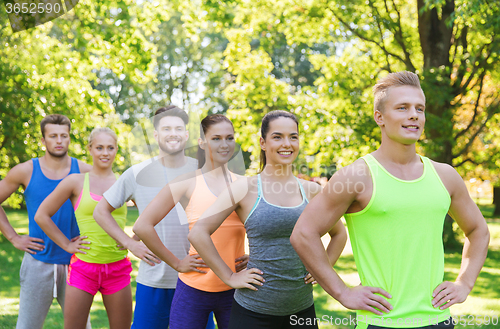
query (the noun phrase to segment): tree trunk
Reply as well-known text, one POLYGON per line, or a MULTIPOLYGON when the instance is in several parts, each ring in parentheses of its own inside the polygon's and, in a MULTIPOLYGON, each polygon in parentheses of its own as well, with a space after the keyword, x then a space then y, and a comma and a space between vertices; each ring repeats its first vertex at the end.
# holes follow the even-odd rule
POLYGON ((497 187, 493 187, 493 203, 495 207, 495 209, 493 215, 496 216, 500 216, 500 186, 495 186, 497 187))
MULTIPOLYGON (((452 165, 453 155, 452 151, 453 143, 453 120, 452 102, 456 96, 451 86, 451 76, 452 70, 450 62, 450 51, 452 43, 453 25, 448 22, 455 9, 455 0, 446 0, 440 8, 435 7, 431 9, 424 10, 426 1, 422 0, 417 0, 419 37, 424 58, 424 68, 422 76, 422 87, 427 96, 426 105, 427 118, 424 144, 426 155, 436 161, 452 165)), ((447 214, 443 229, 443 242, 446 250, 455 250, 461 246, 453 229, 453 219, 447 214)))
POLYGON ((453 30, 453 26, 447 22, 450 17, 453 13, 455 9, 455 0, 446 0, 441 9, 439 14, 437 6, 429 10, 424 10, 426 1, 422 0, 417 0, 418 12, 418 27, 421 46, 424 57, 424 69, 438 68, 441 66, 449 67, 450 63, 450 52, 453 30))

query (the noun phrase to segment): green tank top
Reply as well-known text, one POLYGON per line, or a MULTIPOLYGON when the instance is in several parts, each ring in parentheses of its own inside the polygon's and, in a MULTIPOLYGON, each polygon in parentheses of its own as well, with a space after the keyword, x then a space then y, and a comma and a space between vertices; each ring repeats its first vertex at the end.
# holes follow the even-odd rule
MULTIPOLYGON (((81 236, 88 236, 86 240, 91 242, 89 250, 86 250, 87 254, 76 253, 76 256, 83 261, 90 263, 96 263, 103 264, 115 262, 124 259, 129 251, 125 250, 120 250, 117 246, 118 243, 111 237, 98 225, 93 217, 93 212, 98 202, 91 198, 89 187, 89 173, 85 173, 84 184, 80 202, 75 212, 77 222, 81 236)), ((124 229, 126 221, 127 209, 126 203, 122 206, 111 213, 113 217, 121 228, 124 229)))
POLYGON ((373 184, 372 196, 367 206, 362 210, 355 213, 345 214, 353 252, 362 285, 382 288, 393 296, 388 300, 393 307, 392 311, 381 316, 365 311, 356 311, 360 329, 370 324, 379 326, 404 328, 425 326, 447 320, 450 316, 450 309, 442 310, 432 307, 432 292, 443 281, 444 269, 444 253, 442 237, 444 220, 450 206, 451 200, 449 193, 439 177, 434 167, 428 158, 421 156, 424 167, 422 176, 416 180, 407 181, 399 179, 389 173, 371 154, 362 157, 369 167, 373 184))

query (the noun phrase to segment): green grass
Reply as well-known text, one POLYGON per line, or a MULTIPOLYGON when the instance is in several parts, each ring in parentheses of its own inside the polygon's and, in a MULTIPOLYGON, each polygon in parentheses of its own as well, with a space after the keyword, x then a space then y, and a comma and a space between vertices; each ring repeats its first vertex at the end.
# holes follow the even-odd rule
MULTIPOLYGON (((463 315, 463 322, 474 322, 478 316, 481 321, 486 316, 500 316, 500 220, 491 218, 492 208, 486 205, 480 207, 487 219, 491 235, 491 241, 487 259, 474 288, 466 302, 451 307, 452 316, 458 318, 463 315)), ((0 328, 15 328, 18 310, 19 284, 19 270, 23 254, 24 253, 14 248, 0 233, 0 328)), ((320 286, 315 286, 314 293, 317 316, 321 319, 327 319, 333 323, 355 317, 355 312, 348 310, 322 290, 320 286)), ((347 247, 336 266, 339 275, 349 284, 356 285, 360 282, 352 254, 347 247)), ((107 318, 100 294, 97 293, 91 311, 91 320, 93 329, 108 328, 107 318)), ((461 254, 445 254, 445 280, 454 280, 457 276, 461 260, 461 254)), ((19 210, 7 210, 8 218, 19 233, 27 233, 27 216, 25 211, 19 210)), ((54 301, 47 318, 44 328, 63 328, 63 318, 58 304, 54 301)), ((131 227, 138 215, 137 210, 129 208, 126 232, 131 233, 131 227)), ((493 325, 457 325, 456 328, 486 328, 491 329, 500 327, 500 323, 493 325)), ((320 328, 353 328, 353 325, 337 325, 321 325, 320 328)), ((131 255, 134 270, 132 274, 133 279, 137 275, 138 259, 131 255)), ((132 291, 135 296, 135 280, 132 280, 132 291)))
MULTIPOLYGON (((22 259, 24 253, 14 248, 10 242, 0 233, 0 302, 0 329, 7 328, 5 329, 15 328, 16 324, 19 307, 19 272, 22 259)), ((101 295, 97 293, 92 306, 90 315, 93 329, 105 328, 109 328, 106 312, 102 300, 101 295)), ((11 223, 16 229, 18 233, 28 234, 28 223, 26 211, 20 210, 6 210, 7 215, 11 223)), ((59 306, 54 299, 43 328, 63 328, 63 316, 59 306)), ((131 234, 131 228, 138 215, 138 211, 134 208, 129 208, 127 216, 126 231, 131 234)), ((138 259, 134 256, 130 254, 133 266, 132 278, 136 277, 139 263, 138 259)), ((132 291, 135 299, 135 290, 136 282, 132 279, 132 291)))

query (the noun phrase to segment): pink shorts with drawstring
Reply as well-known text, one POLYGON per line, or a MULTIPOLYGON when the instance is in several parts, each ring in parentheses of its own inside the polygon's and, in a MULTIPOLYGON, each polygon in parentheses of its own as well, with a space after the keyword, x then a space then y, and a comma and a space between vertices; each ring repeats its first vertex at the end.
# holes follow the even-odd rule
POLYGON ((106 264, 88 263, 79 259, 74 255, 73 255, 70 262, 67 280, 67 284, 94 295, 99 291, 104 295, 108 295, 113 294, 128 286, 130 283, 130 274, 132 270, 132 266, 128 257, 122 260, 115 262, 106 264))

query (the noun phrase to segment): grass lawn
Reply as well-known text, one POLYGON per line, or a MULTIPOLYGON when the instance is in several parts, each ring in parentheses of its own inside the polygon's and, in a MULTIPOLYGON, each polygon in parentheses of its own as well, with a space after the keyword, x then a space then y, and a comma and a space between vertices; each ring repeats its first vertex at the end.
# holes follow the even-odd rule
MULTIPOLYGON (((486 205, 480 207, 487 219, 491 235, 491 241, 487 260, 473 290, 464 304, 452 306, 451 311, 454 318, 461 319, 461 323, 455 328, 499 328, 500 306, 500 220, 491 218, 492 208, 486 205), (477 325, 480 321, 484 322, 489 317, 496 317, 497 323, 486 325, 477 325)), ((18 310, 19 294, 19 270, 23 254, 24 253, 14 248, 0 233, 0 328, 15 328, 18 310)), ((343 325, 350 318, 355 317, 355 312, 347 309, 324 292, 321 287, 315 285, 314 292, 317 317, 323 320, 319 328, 354 328, 351 324, 343 325), (333 325, 325 325, 326 319, 333 325)), ((338 272, 344 281, 352 285, 360 284, 351 250, 348 244, 336 266, 338 272)), ((100 294, 97 293, 91 311, 92 329, 108 328, 107 318, 100 294)), ((445 254, 445 280, 454 280, 458 273, 461 259, 461 255, 457 253, 451 254, 445 254)), ((19 233, 27 233, 27 215, 25 211, 7 210, 8 218, 19 233)), ((47 318, 44 328, 63 328, 63 317, 57 302, 54 302, 47 318)), ((129 208, 127 230, 129 234, 134 221, 138 214, 134 208, 129 208)), ((133 278, 137 275, 138 261, 132 254, 131 258, 134 268, 132 274, 133 278)), ((135 280, 132 284, 132 291, 135 295, 135 280)))

